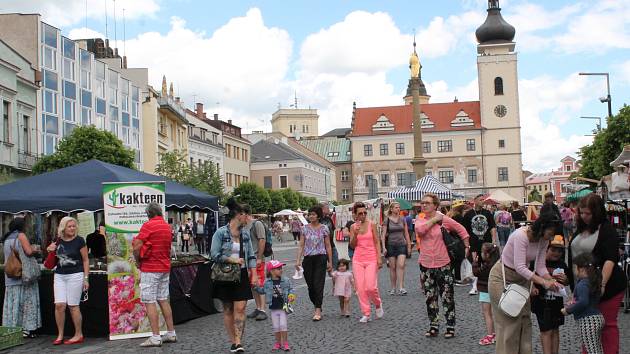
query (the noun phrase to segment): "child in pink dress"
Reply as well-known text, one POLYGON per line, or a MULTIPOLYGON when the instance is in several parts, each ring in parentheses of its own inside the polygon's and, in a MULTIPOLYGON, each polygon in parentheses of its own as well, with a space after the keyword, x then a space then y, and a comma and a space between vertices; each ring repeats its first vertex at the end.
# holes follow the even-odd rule
POLYGON ((333 282, 333 295, 339 297, 341 316, 350 317, 349 303, 354 287, 354 282, 352 273, 349 269, 349 261, 346 259, 339 259, 336 271, 332 272, 333 282))

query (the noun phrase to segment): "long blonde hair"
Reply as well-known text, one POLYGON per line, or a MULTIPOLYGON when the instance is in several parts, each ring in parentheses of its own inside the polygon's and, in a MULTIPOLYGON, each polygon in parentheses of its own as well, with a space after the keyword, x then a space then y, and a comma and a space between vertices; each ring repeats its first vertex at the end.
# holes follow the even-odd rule
POLYGON ((78 227, 78 222, 75 218, 68 216, 62 218, 59 224, 59 226, 57 230, 57 234, 60 239, 63 235, 68 223, 72 221, 74 221, 77 225, 78 227))

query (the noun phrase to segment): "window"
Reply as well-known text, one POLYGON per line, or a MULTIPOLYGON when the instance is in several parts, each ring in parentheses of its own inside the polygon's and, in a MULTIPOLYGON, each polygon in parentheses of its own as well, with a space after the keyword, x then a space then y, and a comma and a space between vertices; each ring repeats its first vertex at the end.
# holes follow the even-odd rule
POLYGON ((342 170, 341 173, 341 181, 343 181, 344 182, 349 180, 349 171, 347 170, 342 170))
POLYGON ((47 115, 43 115, 43 124, 45 133, 56 134, 58 134, 59 130, 58 125, 58 118, 54 116, 47 115))
POLYGON ((370 144, 365 144, 364 147, 364 156, 372 156, 373 152, 372 151, 372 145, 370 144))
POLYGON ((225 146, 226 157, 231 158, 232 151, 231 150, 231 145, 226 143, 225 146))
POLYGON ((22 137, 20 141, 21 145, 20 147, 25 153, 29 153, 30 151, 30 136, 29 132, 30 130, 30 117, 26 115, 22 115, 22 137))
POLYGON ((380 144, 380 154, 381 156, 385 156, 388 155, 388 144, 380 144))
POLYGON ((102 99, 97 98, 96 101, 96 112, 99 114, 105 115, 106 113, 106 101, 102 99))
POLYGON ((66 79, 74 81, 75 79, 75 70, 74 72, 75 65, 74 61, 66 58, 63 58, 63 70, 62 75, 63 73, 63 78, 66 79))
POLYGON ((90 72, 83 69, 81 71, 80 78, 80 82, 81 88, 88 89, 88 90, 91 89, 91 74, 90 72))
POLYGON ((403 186, 405 183, 405 172, 401 172, 397 173, 397 186, 403 186))
POLYGON ((63 85, 62 89, 63 93, 63 96, 67 98, 76 99, 76 84, 73 83, 68 81, 63 80, 63 85))
POLYGON ((92 95, 90 91, 82 90, 81 91, 81 105, 84 107, 92 107, 92 95))
POLYGON ((431 142, 429 141, 424 141, 423 144, 423 153, 431 153, 431 142))
POLYGON ((405 147, 404 143, 396 143, 396 154, 399 155, 403 155, 405 152, 405 147))
POLYGON ((72 132, 76 127, 76 125, 68 122, 64 122, 63 136, 65 137, 71 134, 72 132))
POLYGON ((388 173, 381 173, 380 176, 380 183, 381 187, 389 187, 390 185, 390 174, 388 173))
POLYGON ((272 189, 272 176, 265 176, 263 177, 264 181, 263 184, 265 189, 272 189))
POLYGON ((544 185, 544 190, 547 191, 548 190, 548 186, 546 185, 544 185))
POLYGON ((467 139, 466 142, 467 151, 475 151, 476 149, 476 144, 475 139, 467 139))
POLYGON ((502 139, 498 141, 498 147, 501 148, 505 148, 505 140, 502 139))
POLYGON ((57 93, 53 91, 49 90, 44 90, 43 101, 43 106, 44 112, 55 114, 57 114, 57 93))
POLYGON ((288 176, 284 175, 280 175, 282 176, 279 176, 279 185, 281 189, 289 187, 288 186, 288 176))
POLYGON ((42 33, 43 31, 42 41, 47 45, 54 48, 57 48, 57 31, 55 28, 44 23, 42 23, 42 33))
POLYGON ((232 174, 230 173, 226 173, 226 185, 229 187, 233 186, 232 185, 232 174))
POLYGON ((495 95, 503 95, 503 81, 501 77, 496 77, 494 80, 495 95))
POLYGON ((3 109, 2 114, 3 118, 2 127, 3 135, 2 133, 2 138, 4 142, 10 142, 10 121, 9 116, 10 112, 9 111, 10 103, 7 101, 3 101, 3 109))
POLYGON ((439 180, 442 183, 453 183, 454 179, 453 171, 451 170, 442 170, 438 172, 439 180))
POLYGON ((44 87, 51 90, 58 91, 58 83, 57 74, 53 72, 46 70, 44 70, 44 87))
POLYGON ((348 200, 349 198, 349 190, 347 189, 342 189, 342 196, 341 194, 342 200, 348 200))
POLYGON ((91 123, 91 114, 92 110, 90 108, 82 107, 81 112, 81 121, 82 125, 90 125, 91 123))
POLYGON ((63 102, 63 116, 64 120, 74 122, 75 120, 75 101, 66 99, 64 99, 63 102))
POLYGON ((57 69, 56 62, 56 50, 51 48, 47 46, 44 46, 42 50, 43 52, 43 65, 44 67, 52 70, 56 70, 57 69))
POLYGON ((439 140, 438 143, 438 152, 452 152, 452 140, 439 140))
POLYGON ((565 170, 566 172, 570 172, 572 170, 572 166, 570 165, 565 165, 565 170))
POLYGON ((365 186, 368 187, 370 186, 371 181, 375 180, 374 179, 374 176, 370 174, 369 175, 365 175, 365 186))
POLYGON ((506 167, 499 167, 498 170, 498 181, 501 182, 508 181, 508 168, 506 167))
POLYGON ((63 46, 63 53, 64 57, 71 59, 75 59, 75 42, 67 38, 62 38, 63 46))
POLYGON ((44 142, 44 153, 45 155, 49 155, 55 152, 56 145, 58 141, 58 137, 54 135, 46 134, 45 133, 44 142))
POLYGON ((242 149, 242 153, 243 161, 248 162, 249 159, 248 154, 248 150, 246 149, 242 149))
POLYGON ((477 169, 468 169, 467 172, 467 179, 469 183, 477 183, 477 169))

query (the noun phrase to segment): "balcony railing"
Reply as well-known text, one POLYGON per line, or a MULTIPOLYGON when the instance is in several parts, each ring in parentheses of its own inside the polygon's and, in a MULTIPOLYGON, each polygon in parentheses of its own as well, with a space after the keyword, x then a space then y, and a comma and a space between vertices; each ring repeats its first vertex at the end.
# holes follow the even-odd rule
POLYGON ((32 170, 33 165, 37 162, 38 159, 37 155, 31 154, 31 153, 20 150, 18 152, 18 168, 23 169, 32 170))
POLYGON ((161 97, 161 96, 157 98, 157 101, 160 106, 160 108, 165 108, 170 110, 178 116, 178 118, 184 122, 186 122, 186 116, 185 109, 177 102, 173 99, 169 97, 161 97))

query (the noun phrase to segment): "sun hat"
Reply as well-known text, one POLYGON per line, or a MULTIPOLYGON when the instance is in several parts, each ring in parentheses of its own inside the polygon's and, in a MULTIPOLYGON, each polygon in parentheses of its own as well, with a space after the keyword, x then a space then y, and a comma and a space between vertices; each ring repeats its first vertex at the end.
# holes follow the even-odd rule
POLYGON ((273 269, 280 268, 284 266, 285 264, 276 260, 273 260, 266 262, 266 269, 267 271, 271 271, 273 269))

